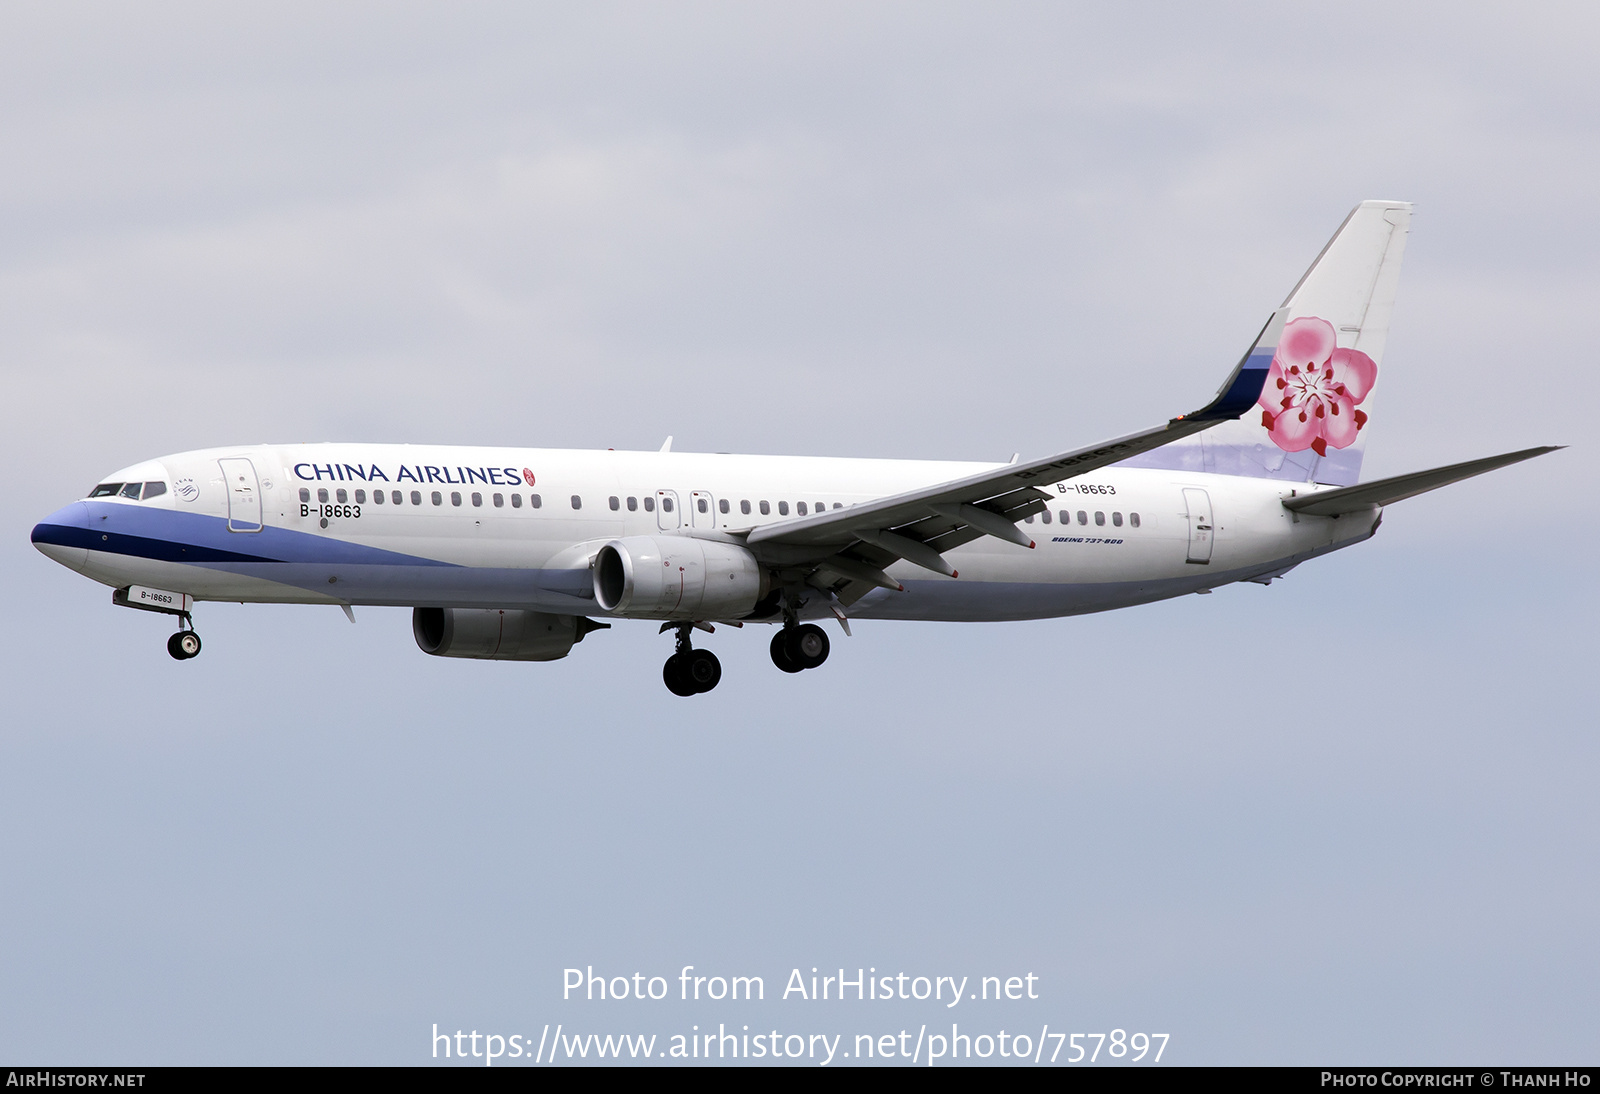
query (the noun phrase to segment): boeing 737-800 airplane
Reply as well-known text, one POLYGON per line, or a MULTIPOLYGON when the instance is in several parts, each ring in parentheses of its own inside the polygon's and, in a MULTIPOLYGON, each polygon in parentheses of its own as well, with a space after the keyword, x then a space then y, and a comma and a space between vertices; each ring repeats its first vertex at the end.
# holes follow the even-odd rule
POLYGON ((1357 481, 1411 213, 1408 203, 1369 200, 1356 207, 1206 407, 1148 430, 1024 463, 982 464, 673 453, 631 452, 340 444, 238 446, 183 453, 125 467, 33 528, 32 540, 46 556, 113 588, 113 603, 176 616, 168 651, 182 661, 201 651, 190 611, 201 600, 327 604, 411 606, 417 645, 437 656, 530 661, 558 660, 608 619, 654 620, 677 637, 663 679, 680 696, 711 690, 722 674, 714 654, 691 646, 693 629, 755 621, 777 624, 770 656, 787 673, 818 667, 829 655, 829 638, 814 621, 835 619, 848 635, 850 619, 1017 620, 1103 611, 1247 581, 1265 584, 1304 561, 1372 537, 1387 504, 1551 450, 1545 446, 1360 485, 1357 481))

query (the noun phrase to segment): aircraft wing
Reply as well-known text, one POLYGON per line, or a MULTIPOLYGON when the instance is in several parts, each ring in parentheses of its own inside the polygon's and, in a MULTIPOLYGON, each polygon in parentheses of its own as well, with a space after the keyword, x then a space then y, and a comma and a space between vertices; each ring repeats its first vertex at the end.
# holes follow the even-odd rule
POLYGON ((1196 412, 1174 418, 1163 425, 1096 444, 839 509, 765 525, 749 532, 747 544, 773 561, 798 563, 824 560, 854 546, 853 556, 839 555, 836 570, 841 576, 897 589, 892 579, 883 578, 880 568, 900 558, 939 572, 955 574, 940 554, 986 533, 1031 547, 1031 541, 1014 522, 1044 510, 1049 495, 1038 487, 1085 474, 1201 431, 1221 421, 1239 417, 1256 404, 1289 310, 1282 307, 1269 319, 1255 343, 1234 368, 1213 401, 1196 412))
POLYGON ((1543 446, 1347 487, 1284 498, 1283 505, 1293 511, 1310 515, 1333 516, 1390 504, 1490 471, 1557 450, 1563 446, 1543 446))

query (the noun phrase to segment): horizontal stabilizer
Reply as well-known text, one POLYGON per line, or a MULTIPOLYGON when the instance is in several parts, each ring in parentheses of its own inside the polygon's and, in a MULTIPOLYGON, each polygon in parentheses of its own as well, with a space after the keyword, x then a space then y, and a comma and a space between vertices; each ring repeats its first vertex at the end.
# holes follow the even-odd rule
POLYGON ((1284 499, 1283 505, 1293 511, 1309 515, 1332 516, 1390 504, 1478 475, 1557 450, 1566 446, 1543 446, 1361 484, 1284 499))

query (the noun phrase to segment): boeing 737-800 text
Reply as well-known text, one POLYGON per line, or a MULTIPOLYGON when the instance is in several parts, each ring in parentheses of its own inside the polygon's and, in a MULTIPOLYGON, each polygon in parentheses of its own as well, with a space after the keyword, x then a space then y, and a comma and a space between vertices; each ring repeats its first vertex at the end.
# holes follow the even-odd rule
POLYGON ((771 660, 786 673, 819 667, 830 643, 817 621, 854 619, 1017 620, 1103 611, 1247 581, 1265 584, 1304 561, 1372 537, 1386 504, 1549 451, 1545 446, 1365 484, 1357 481, 1411 213, 1408 203, 1369 200, 1356 207, 1206 407, 1148 430, 1024 463, 990 464, 672 453, 595 451, 338 444, 240 446, 188 452, 127 466, 34 527, 31 539, 45 555, 113 589, 113 603, 168 614, 180 622, 167 647, 181 661, 201 650, 190 612, 199 600, 340 605, 410 606, 417 645, 437 656, 530 661, 557 660, 610 619, 652 620, 677 636, 663 679, 680 696, 711 690, 722 675, 716 657, 691 643, 694 628, 772 622, 771 660))

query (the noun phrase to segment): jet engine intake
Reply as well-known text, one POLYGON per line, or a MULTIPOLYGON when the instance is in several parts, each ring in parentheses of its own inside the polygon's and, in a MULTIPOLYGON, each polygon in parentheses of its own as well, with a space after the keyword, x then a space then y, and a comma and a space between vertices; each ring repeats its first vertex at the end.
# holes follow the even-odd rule
POLYGON ((586 618, 513 609, 417 608, 413 610, 413 634, 419 648, 429 655, 492 660, 553 661, 567 656, 573 645, 591 630, 607 627, 586 618))
POLYGON ((623 617, 686 620, 737 619, 750 615, 769 590, 769 574, 749 550, 739 546, 684 537, 638 536, 609 541, 597 552, 593 568, 593 583, 596 600, 604 610, 623 617))

